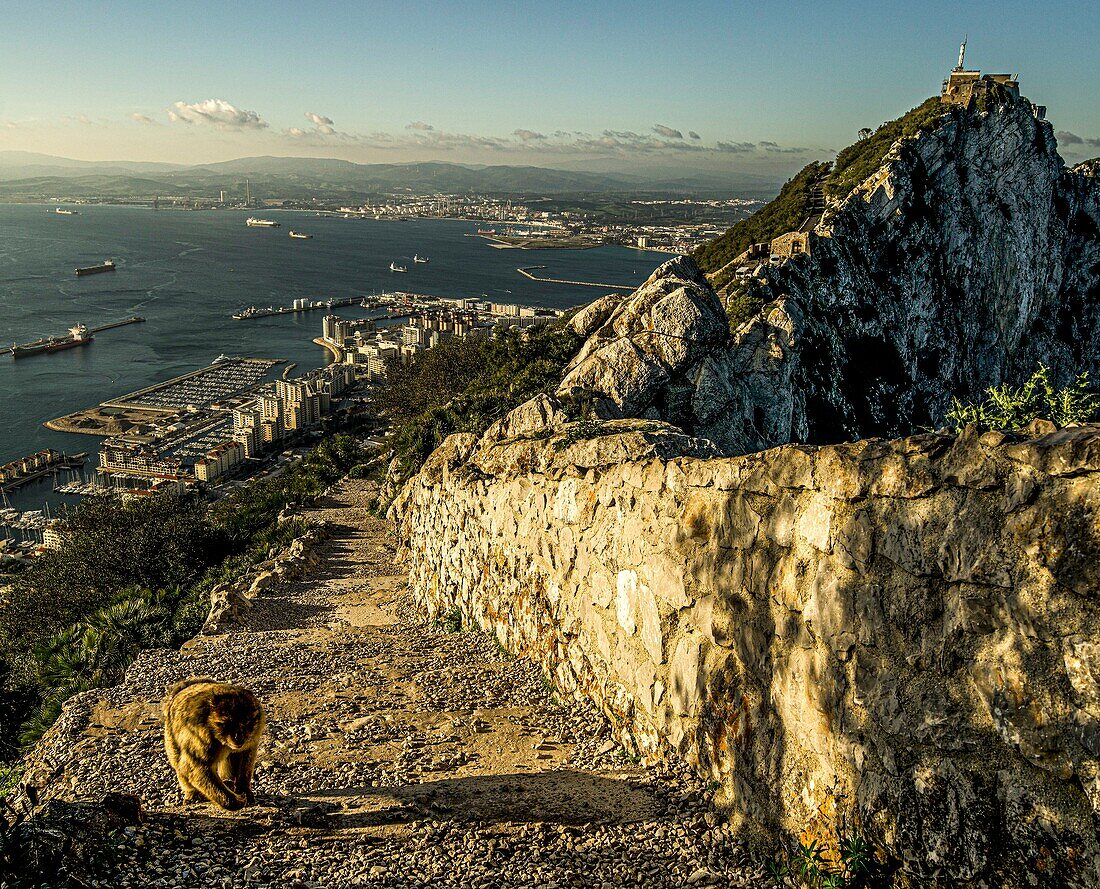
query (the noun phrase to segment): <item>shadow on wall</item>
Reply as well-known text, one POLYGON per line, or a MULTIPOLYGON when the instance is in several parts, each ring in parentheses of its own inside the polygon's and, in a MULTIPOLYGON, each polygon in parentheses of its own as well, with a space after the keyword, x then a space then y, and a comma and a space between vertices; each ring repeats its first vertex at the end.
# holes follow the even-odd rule
MULTIPOLYGON (((735 490, 688 495, 680 551, 698 602, 710 602, 698 657, 701 700, 691 745, 701 768, 723 783, 735 813, 793 836, 835 843, 840 824, 873 840, 916 878, 972 880, 1002 871, 1040 875, 1044 886, 1080 884, 1094 865, 1100 706, 1095 674, 1097 601, 1092 593, 1100 584, 1100 535, 1092 502, 1100 490, 1100 477, 1052 477, 1039 470, 1040 448, 999 441, 994 437, 910 439, 910 444, 869 442, 805 452, 792 448, 772 469, 805 462, 807 471, 772 484, 744 483, 735 490)), ((676 700, 671 701, 664 719, 675 721, 676 700)), ((690 682, 689 670, 672 681, 690 682)))

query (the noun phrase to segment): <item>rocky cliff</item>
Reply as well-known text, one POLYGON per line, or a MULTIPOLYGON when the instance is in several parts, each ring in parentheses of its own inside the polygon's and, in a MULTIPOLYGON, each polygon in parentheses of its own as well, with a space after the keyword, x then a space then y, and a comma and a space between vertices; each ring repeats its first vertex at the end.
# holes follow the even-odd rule
POLYGON ((976 395, 988 386, 1025 380, 1041 361, 1062 381, 1078 370, 1100 371, 1100 184, 1085 165, 1068 171, 1058 154, 1052 130, 1025 99, 980 110, 954 108, 929 130, 895 143, 878 172, 829 208, 810 236, 810 252, 767 270, 767 281, 750 281, 748 298, 764 302, 763 310, 727 338, 718 332, 723 307, 689 259, 663 266, 637 293, 582 316, 580 331, 593 336, 563 383, 562 395, 584 389, 606 397, 626 416, 655 415, 716 443, 726 454, 744 453, 788 442, 824 443, 905 434, 941 424, 952 395, 976 395))
POLYGON ((1100 867, 1094 819, 1100 816, 1100 609, 1094 592, 1100 580, 1100 428, 1077 428, 1033 440, 996 433, 920 437, 824 447, 790 446, 739 458, 707 458, 710 446, 656 422, 616 421, 578 437, 576 425, 551 434, 531 409, 509 420, 511 437, 452 435, 394 505, 414 593, 432 616, 460 609, 465 619, 492 631, 506 648, 539 661, 560 690, 598 703, 625 745, 655 759, 673 750, 721 785, 732 817, 743 829, 835 842, 839 823, 867 836, 918 885, 1097 885, 1100 867))
POLYGON ((919 884, 1093 886, 1100 882, 1100 640, 1096 631, 1100 429, 1083 427, 1037 436, 911 434, 942 422, 952 397, 1027 378, 1043 362, 1058 380, 1100 368, 1100 190, 1092 166, 1066 170, 1048 125, 1026 100, 947 110, 929 128, 895 143, 877 172, 828 208, 809 236, 810 249, 745 284, 761 311, 730 333, 723 301, 690 258, 672 259, 633 294, 604 297, 568 322, 585 341, 554 392, 525 403, 482 435, 452 435, 402 491, 393 506, 416 595, 433 615, 457 608, 510 648, 538 659, 561 690, 597 701, 625 744, 652 758, 676 750, 722 786, 734 821, 766 834, 835 840, 838 825, 856 826, 919 884))

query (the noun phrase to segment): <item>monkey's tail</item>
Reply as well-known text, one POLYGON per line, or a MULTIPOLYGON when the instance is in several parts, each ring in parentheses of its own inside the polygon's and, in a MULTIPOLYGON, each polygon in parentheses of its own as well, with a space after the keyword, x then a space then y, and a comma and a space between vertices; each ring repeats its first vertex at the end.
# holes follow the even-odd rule
POLYGON ((177 682, 168 688, 162 703, 162 712, 166 716, 173 700, 176 695, 185 688, 193 685, 216 682, 212 677, 196 677, 194 676, 177 682))

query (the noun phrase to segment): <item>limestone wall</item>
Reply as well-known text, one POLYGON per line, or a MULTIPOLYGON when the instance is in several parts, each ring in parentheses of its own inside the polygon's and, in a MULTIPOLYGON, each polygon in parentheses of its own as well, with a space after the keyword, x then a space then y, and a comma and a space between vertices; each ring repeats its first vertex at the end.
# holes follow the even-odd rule
POLYGON ((508 424, 485 436, 452 435, 393 505, 416 596, 433 615, 460 608, 466 619, 496 633, 504 646, 539 660, 561 690, 597 700, 626 744, 651 758, 674 748, 722 784, 732 813, 751 831, 824 836, 843 817, 907 863, 908 872, 968 881, 999 873, 993 885, 1096 885, 1100 880, 1095 820, 1100 812, 1100 633, 1098 629, 1100 429, 1078 427, 1029 441, 1000 435, 926 436, 816 448, 791 445, 744 457, 706 458, 710 446, 659 424, 617 421, 576 442, 577 432, 500 440, 508 424))

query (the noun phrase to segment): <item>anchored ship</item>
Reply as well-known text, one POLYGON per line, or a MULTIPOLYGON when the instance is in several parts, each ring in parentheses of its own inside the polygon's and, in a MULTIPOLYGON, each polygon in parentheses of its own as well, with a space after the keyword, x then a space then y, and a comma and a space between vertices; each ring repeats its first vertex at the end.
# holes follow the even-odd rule
POLYGON ((282 225, 276 221, 253 217, 249 217, 246 221, 246 225, 250 227, 279 227, 282 225))
POLYGON ((429 258, 424 257, 420 257, 418 254, 414 254, 413 259, 414 263, 427 263, 430 261, 429 258))
POLYGON ((97 266, 82 267, 75 268, 76 276, 84 276, 104 272, 115 271, 115 263, 111 260, 106 260, 97 266))
POLYGON ((406 266, 399 266, 394 263, 396 262, 391 262, 389 267, 390 271, 395 272, 405 273, 408 271, 406 266))
POLYGON ((78 215, 78 211, 73 210, 64 208, 56 208, 54 211, 55 214, 62 215, 78 215))
POLYGON ((43 338, 30 343, 13 345, 10 350, 14 358, 21 358, 36 354, 58 351, 85 345, 94 339, 84 324, 78 324, 69 329, 68 335, 43 338))
POLYGON ((301 239, 311 239, 313 236, 309 234, 295 231, 291 230, 288 235, 292 238, 301 239))

